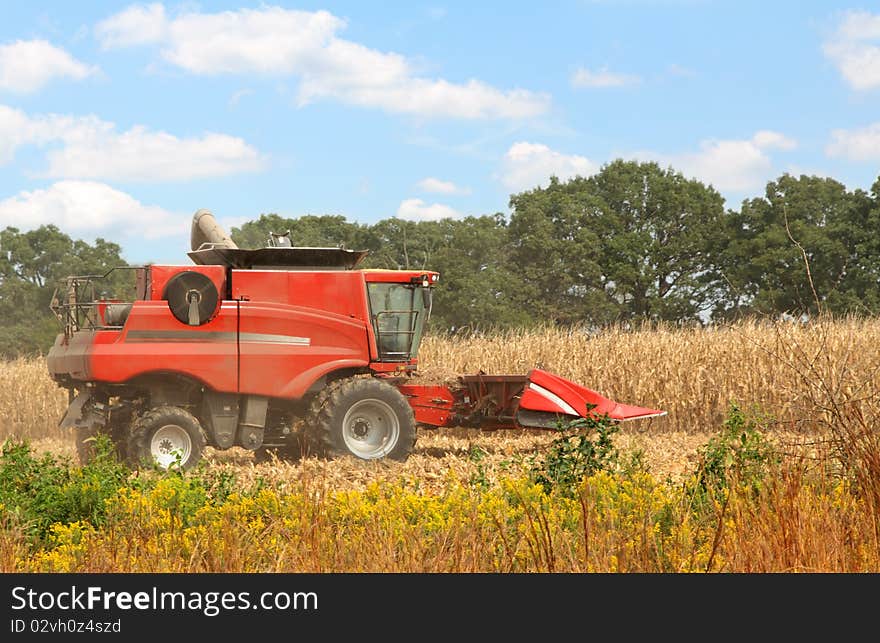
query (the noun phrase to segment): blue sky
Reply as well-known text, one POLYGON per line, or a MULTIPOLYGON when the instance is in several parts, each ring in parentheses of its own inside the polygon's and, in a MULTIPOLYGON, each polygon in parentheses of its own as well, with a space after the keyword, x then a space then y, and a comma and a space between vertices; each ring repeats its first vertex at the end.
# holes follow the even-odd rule
POLYGON ((52 222, 72 236, 89 240, 99 236, 120 243, 127 261, 186 264, 191 214, 202 207, 211 210, 227 228, 271 211, 284 215, 337 214, 364 224, 395 216, 416 220, 507 212, 510 194, 546 184, 549 176, 587 176, 615 158, 653 160, 715 186, 733 209, 784 172, 830 176, 853 188, 869 189, 880 173, 880 7, 869 4, 797 1, 623 0, 552 2, 398 2, 204 3, 52 2, 4 2, 0 34, 0 225, 27 230, 52 222))

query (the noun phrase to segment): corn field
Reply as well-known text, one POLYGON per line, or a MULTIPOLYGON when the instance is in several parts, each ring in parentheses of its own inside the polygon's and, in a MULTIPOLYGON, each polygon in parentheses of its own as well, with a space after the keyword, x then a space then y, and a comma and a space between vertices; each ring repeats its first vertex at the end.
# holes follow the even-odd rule
MULTIPOLYGON (((643 421, 651 432, 703 433, 717 429, 731 401, 758 407, 792 429, 818 428, 814 404, 832 396, 872 397, 880 370, 880 320, 859 318, 821 320, 808 324, 793 322, 764 323, 753 321, 722 326, 679 328, 670 325, 628 329, 618 327, 596 332, 550 328, 463 337, 428 335, 421 344, 419 380, 440 381, 482 370, 487 373, 525 373, 536 366, 593 389, 617 401, 666 410, 668 416, 643 421)), ((67 404, 67 394, 50 380, 42 359, 20 359, 0 364, 0 417, 4 418, 0 437, 12 435, 33 438, 61 436, 56 425, 67 404)))
MULTIPOLYGON (((58 501, 34 514, 45 523, 37 538, 34 521, 10 520, 30 498, 0 500, 0 571, 257 571, 720 572, 880 571, 880 401, 877 397, 879 320, 826 318, 808 324, 745 322, 708 328, 661 326, 607 329, 599 332, 552 328, 487 335, 425 337, 421 351, 420 380, 440 382, 466 373, 524 373, 537 366, 589 387, 617 401, 667 410, 668 416, 623 424, 615 440, 624 455, 619 472, 598 471, 584 477, 569 496, 536 486, 529 473, 555 437, 550 430, 481 431, 457 428, 420 430, 415 451, 406 462, 307 459, 256 465, 245 450, 209 451, 203 467, 191 477, 136 475, 136 485, 120 473, 107 487, 96 474, 73 468, 60 477, 58 501), (732 402, 761 419, 757 425, 782 459, 762 461, 761 476, 734 466, 721 486, 707 484, 713 466, 751 453, 746 429, 714 465, 706 447, 729 419, 732 402), (48 520, 53 509, 91 506, 91 518, 48 520)), ((0 398, 1 436, 29 440, 35 452, 73 460, 72 440, 56 427, 67 404, 66 392, 51 382, 42 359, 21 359, 2 363, 0 398)))

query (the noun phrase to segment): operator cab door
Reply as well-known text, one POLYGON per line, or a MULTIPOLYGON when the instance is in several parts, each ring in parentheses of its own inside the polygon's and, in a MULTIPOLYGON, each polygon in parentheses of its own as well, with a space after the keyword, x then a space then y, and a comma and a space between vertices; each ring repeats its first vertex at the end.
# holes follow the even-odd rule
POLYGON ((369 282, 367 286, 372 320, 378 352, 378 362, 407 362, 418 354, 423 330, 431 309, 431 289, 415 283, 369 282))

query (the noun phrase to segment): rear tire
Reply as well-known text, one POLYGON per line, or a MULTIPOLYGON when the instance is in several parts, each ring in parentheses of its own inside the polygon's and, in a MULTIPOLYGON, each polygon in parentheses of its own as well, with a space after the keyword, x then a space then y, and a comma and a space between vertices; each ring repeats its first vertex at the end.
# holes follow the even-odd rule
POLYGON ((127 454, 129 462, 136 466, 145 463, 166 470, 179 467, 184 470, 192 469, 200 460, 207 443, 205 434, 198 420, 186 410, 176 406, 164 405, 149 410, 134 421, 128 443, 127 454))
POLYGON ((333 457, 348 455, 367 460, 382 459, 405 461, 413 450, 416 439, 416 427, 411 406, 397 388, 378 379, 370 377, 345 379, 332 383, 317 396, 310 407, 307 429, 314 443, 319 447, 322 455, 333 457))

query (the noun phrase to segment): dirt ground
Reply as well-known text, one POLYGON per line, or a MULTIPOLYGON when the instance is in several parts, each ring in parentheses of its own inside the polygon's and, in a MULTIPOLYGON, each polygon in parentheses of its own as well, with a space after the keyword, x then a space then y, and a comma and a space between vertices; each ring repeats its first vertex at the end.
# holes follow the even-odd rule
MULTIPOLYGON (((490 480, 502 475, 514 475, 529 468, 531 459, 543 453, 557 434, 549 431, 531 430, 484 431, 456 428, 432 430, 420 430, 414 451, 406 462, 366 461, 349 458, 326 460, 311 457, 295 462, 271 462, 255 464, 251 452, 237 447, 222 451, 208 448, 203 458, 209 469, 233 472, 242 483, 254 482, 260 477, 278 484, 307 477, 334 489, 361 489, 374 480, 404 479, 417 484, 422 488, 444 488, 451 477, 467 482, 477 476, 490 480)), ((695 470, 698 459, 698 449, 712 437, 711 433, 694 433, 666 432, 653 434, 645 430, 626 427, 615 434, 612 439, 624 459, 640 451, 643 461, 658 479, 676 479, 695 470)), ((76 453, 72 439, 47 438, 33 441, 33 448, 40 453, 47 452, 76 461, 76 453)))

